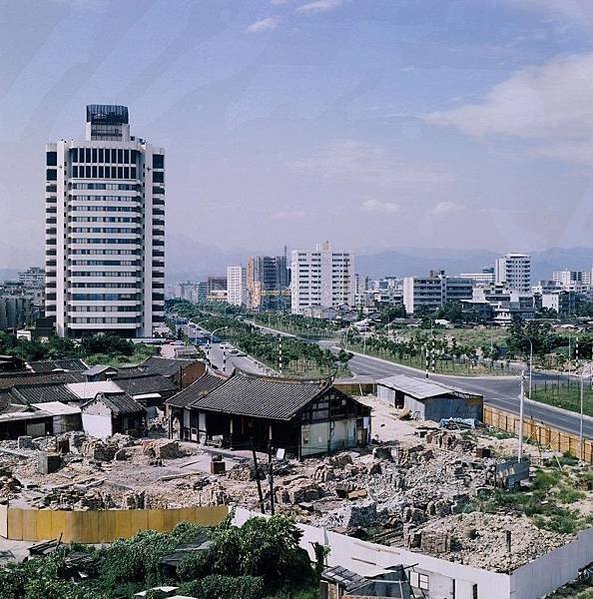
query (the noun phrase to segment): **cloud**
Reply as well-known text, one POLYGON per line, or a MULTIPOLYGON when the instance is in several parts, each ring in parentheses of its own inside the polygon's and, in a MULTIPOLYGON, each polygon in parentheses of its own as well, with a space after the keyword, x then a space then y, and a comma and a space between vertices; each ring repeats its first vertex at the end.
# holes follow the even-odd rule
POLYGON ((270 215, 273 220, 288 221, 302 220, 308 216, 305 211, 296 210, 282 211, 283 210, 274 212, 270 215))
POLYGON ((302 5, 297 8, 296 11, 298 13, 309 15, 330 11, 338 8, 342 6, 344 0, 317 0, 302 5))
POLYGON ((369 198, 362 202, 362 207, 365 211, 373 213, 388 214, 394 214, 400 211, 400 207, 398 204, 391 202, 385 202, 378 200, 374 198, 369 198))
POLYGON ((437 204, 433 209, 433 214, 438 215, 448 215, 457 213, 461 212, 466 209, 463 204, 450 201, 442 201, 437 204))
POLYGON ((589 0, 504 0, 505 4, 514 8, 542 12, 564 19, 580 26, 588 26, 593 24, 593 3, 589 0))
POLYGON ((396 153, 381 146, 350 140, 340 140, 320 147, 308 158, 294 162, 291 167, 298 172, 353 184, 373 185, 384 188, 415 191, 441 187, 452 182, 451 176, 442 169, 427 164, 417 165, 406 162, 396 153))
POLYGON ((253 23, 244 30, 249 33, 260 33, 272 30, 276 28, 280 22, 280 17, 268 17, 253 23))
POLYGON ((518 71, 508 79, 493 87, 485 96, 481 102, 463 105, 446 111, 434 112, 423 118, 431 124, 455 127, 468 135, 477 137, 492 136, 506 136, 535 142, 535 153, 551 155, 555 154, 558 159, 572 162, 584 144, 588 145, 593 138, 593 53, 557 57, 541 66, 524 68, 518 71))

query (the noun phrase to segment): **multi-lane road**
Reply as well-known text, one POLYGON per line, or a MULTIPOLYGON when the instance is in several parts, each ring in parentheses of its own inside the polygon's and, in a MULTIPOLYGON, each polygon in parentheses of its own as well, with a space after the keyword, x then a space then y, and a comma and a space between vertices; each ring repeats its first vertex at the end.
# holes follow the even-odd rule
MULTIPOLYGON (((457 376, 430 374, 429 379, 447 385, 483 395, 486 403, 513 413, 519 414, 520 376, 457 376)), ((355 378, 376 380, 398 374, 425 378, 424 372, 384 360, 356 353, 348 365, 355 378)), ((573 434, 579 434, 580 426, 580 415, 572 412, 537 402, 525 400, 525 416, 573 434)), ((226 351, 226 374, 231 373, 235 367, 248 372, 262 373, 266 370, 250 357, 238 357, 226 351)), ((222 371, 224 353, 219 344, 213 344, 210 355, 211 362, 222 371)), ((555 376, 533 371, 533 383, 542 384, 546 380, 553 384, 557 381, 555 376)), ((593 438, 593 418, 583 417, 583 433, 586 438, 593 438)), ((252 323, 266 333, 294 336, 252 323)), ((320 345, 326 348, 334 348, 332 341, 321 341, 320 345)))

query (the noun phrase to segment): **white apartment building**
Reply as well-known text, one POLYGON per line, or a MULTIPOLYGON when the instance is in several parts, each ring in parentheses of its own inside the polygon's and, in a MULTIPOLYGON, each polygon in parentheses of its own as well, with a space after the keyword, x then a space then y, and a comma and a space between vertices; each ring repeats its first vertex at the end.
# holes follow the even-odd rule
POLYGON ((508 289, 522 293, 531 293, 531 257, 526 254, 509 253, 497 259, 495 265, 495 280, 496 284, 504 284, 508 289))
POLYGON ((165 205, 164 150, 130 135, 128 107, 113 105, 88 105, 86 111, 86 134, 83 140, 64 140, 46 145, 46 315, 54 319, 57 335, 75 337, 100 332, 116 332, 127 337, 151 337, 154 328, 164 321, 165 205))
POLYGON ((355 298, 354 262, 352 253, 334 251, 328 242, 317 245, 313 251, 301 250, 293 250, 291 256, 291 305, 293 314, 302 314, 305 309, 315 306, 319 306, 323 308, 339 307, 345 305, 354 306, 355 298))
POLYGON ((246 304, 247 293, 246 270, 241 266, 229 266, 227 269, 227 303, 231 305, 241 306, 246 304))
POLYGON ((22 283, 25 288, 29 290, 38 289, 43 290, 45 286, 45 269, 37 266, 31 266, 26 270, 18 273, 18 279, 20 283, 22 283))
POLYGON ((452 302, 472 299, 473 289, 473 280, 464 278, 446 276, 445 271, 431 271, 427 277, 404 277, 403 282, 403 303, 408 314, 415 314, 421 309, 433 312, 448 302, 452 302))
POLYGON ((485 269, 480 272, 461 273, 459 277, 464 279, 468 279, 472 280, 475 284, 480 285, 487 285, 491 284, 495 282, 495 276, 494 269, 485 269))

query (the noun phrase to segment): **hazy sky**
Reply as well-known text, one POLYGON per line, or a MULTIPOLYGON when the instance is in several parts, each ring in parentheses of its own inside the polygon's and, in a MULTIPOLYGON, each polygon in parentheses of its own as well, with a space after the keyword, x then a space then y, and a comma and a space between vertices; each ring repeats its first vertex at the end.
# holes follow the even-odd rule
POLYGON ((82 136, 86 103, 121 103, 129 106, 133 133, 167 148, 167 234, 171 252, 190 257, 203 243, 227 250, 276 250, 284 244, 306 247, 323 238, 356 251, 415 246, 528 250, 556 246, 593 245, 593 2, 589 0, 119 0, 0 0, 0 266, 20 266, 41 260, 43 249, 43 148, 46 141, 82 136))

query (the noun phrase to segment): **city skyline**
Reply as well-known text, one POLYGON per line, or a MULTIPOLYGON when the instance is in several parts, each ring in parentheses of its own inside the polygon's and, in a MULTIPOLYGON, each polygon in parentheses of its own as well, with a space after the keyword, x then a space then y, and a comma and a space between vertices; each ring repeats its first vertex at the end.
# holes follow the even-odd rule
POLYGON ((0 137, 1 266, 20 268, 40 261, 42 254, 43 145, 58 137, 77 137, 77 116, 90 101, 129 105, 140 132, 169 146, 170 216, 167 233, 171 264, 187 263, 206 247, 244 253, 273 253, 284 245, 303 248, 329 236, 334 244, 362 254, 402 247, 486 248, 495 251, 531 251, 552 247, 590 246, 590 124, 593 120, 592 90, 583 75, 591 61, 592 13, 585 2, 556 3, 544 0, 487 0, 478 7, 467 1, 445 2, 268 1, 206 5, 178 1, 172 13, 164 2, 118 4, 118 23, 112 22, 113 1, 54 0, 43 3, 7 3, 3 27, 4 51, 0 64, 6 90, 0 105, 3 127, 0 137))

